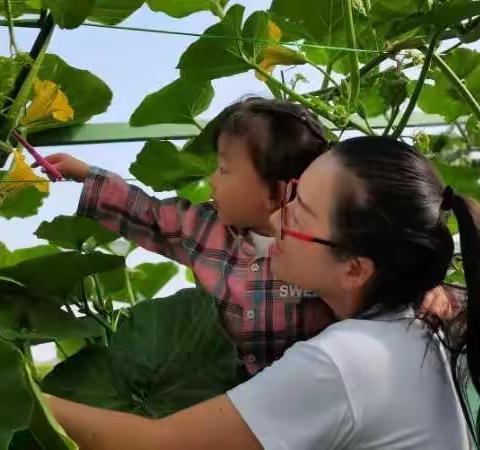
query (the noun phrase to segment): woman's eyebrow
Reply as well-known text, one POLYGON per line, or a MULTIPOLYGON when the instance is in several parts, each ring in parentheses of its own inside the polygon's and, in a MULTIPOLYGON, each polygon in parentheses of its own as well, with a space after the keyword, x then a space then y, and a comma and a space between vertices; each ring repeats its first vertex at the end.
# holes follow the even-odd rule
POLYGON ((317 217, 315 212, 305 203, 297 191, 297 199, 300 206, 310 215, 316 218, 317 217))

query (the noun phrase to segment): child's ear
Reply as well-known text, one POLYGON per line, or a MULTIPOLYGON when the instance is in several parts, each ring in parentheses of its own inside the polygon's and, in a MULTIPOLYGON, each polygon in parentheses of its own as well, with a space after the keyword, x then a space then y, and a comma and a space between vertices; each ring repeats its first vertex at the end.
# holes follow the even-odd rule
POLYGON ((283 201, 285 197, 287 187, 287 183, 283 181, 279 181, 278 180, 277 185, 276 193, 272 193, 271 198, 271 206, 272 212, 277 210, 281 208, 282 206, 283 201))

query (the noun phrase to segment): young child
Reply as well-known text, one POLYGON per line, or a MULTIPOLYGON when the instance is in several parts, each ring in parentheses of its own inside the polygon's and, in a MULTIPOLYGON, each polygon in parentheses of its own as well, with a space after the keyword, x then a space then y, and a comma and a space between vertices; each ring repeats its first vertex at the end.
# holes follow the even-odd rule
POLYGON ((191 268, 198 283, 217 299, 219 311, 227 331, 236 344, 248 374, 253 375, 277 359, 295 342, 313 337, 334 320, 332 312, 321 299, 314 294, 273 279, 268 249, 273 241, 269 219, 272 212, 281 207, 287 182, 300 177, 304 170, 328 147, 321 124, 307 109, 289 102, 251 98, 226 108, 220 115, 214 139, 218 155, 218 166, 211 178, 214 202, 194 205, 181 198, 162 200, 149 196, 137 187, 125 183, 118 175, 88 165, 65 154, 56 154, 46 158, 66 177, 85 183, 78 208, 78 215, 89 217, 146 249, 159 253, 191 268))

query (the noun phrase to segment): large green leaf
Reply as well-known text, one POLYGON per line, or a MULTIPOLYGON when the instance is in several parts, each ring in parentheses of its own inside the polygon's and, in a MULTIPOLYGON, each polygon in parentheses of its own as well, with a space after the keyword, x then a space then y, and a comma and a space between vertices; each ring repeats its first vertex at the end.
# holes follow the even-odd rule
POLYGON ((365 114, 368 117, 375 117, 386 113, 392 107, 403 103, 407 96, 407 78, 401 73, 390 71, 380 76, 376 75, 362 81, 361 88, 358 100, 362 110, 361 115, 365 114))
POLYGON ((422 18, 425 23, 435 25, 438 29, 443 30, 449 26, 456 25, 465 20, 480 15, 480 2, 476 0, 475 1, 469 0, 452 0, 448 2, 441 3, 422 18))
POLYGON ((77 444, 67 435, 65 431, 57 421, 53 414, 50 410, 42 393, 37 385, 30 376, 30 384, 34 399, 34 409, 31 422, 29 427, 33 435, 40 444, 43 449, 54 450, 79 450, 77 444))
POLYGON ((458 193, 475 198, 476 200, 480 200, 480 169, 475 167, 461 166, 453 166, 440 163, 437 162, 435 165, 441 176, 445 184, 452 186, 458 193))
POLYGON ((388 0, 373 0, 369 17, 377 32, 391 39, 423 25, 425 21, 426 14, 430 10, 431 4, 431 0, 397 0, 393 2, 388 0))
POLYGON ((50 222, 45 221, 41 223, 39 227, 34 234, 40 239, 44 239, 57 246, 69 249, 81 250, 84 243, 88 240, 93 238, 96 245, 102 245, 115 241, 119 236, 115 233, 107 230, 91 219, 83 217, 71 216, 58 216, 50 222))
MULTIPOLYGON (((464 115, 468 115, 471 111, 469 105, 465 102, 456 89, 445 75, 436 67, 429 75, 430 82, 424 86, 421 93, 418 101, 418 105, 424 112, 443 116, 447 122, 451 122, 464 115)), ((445 61, 456 74, 463 81, 465 85, 478 100, 480 99, 480 53, 473 50, 462 48, 451 51, 445 58, 445 61)), ((410 93, 413 91, 413 81, 409 86, 410 93)))
POLYGON ((232 75, 241 73, 249 70, 250 66, 243 58, 241 53, 242 45, 240 40, 242 27, 243 16, 245 8, 239 5, 234 5, 227 12, 223 20, 219 23, 212 26, 207 29, 199 40, 190 45, 181 57, 178 66, 182 76, 190 80, 211 80, 232 75))
POLYGON ((42 0, 44 7, 50 9, 56 23, 62 28, 72 29, 80 26, 91 13, 96 0, 75 0, 73 3, 72 0, 42 0))
MULTIPOLYGON (((0 55, 0 102, 4 102, 6 98, 11 91, 14 85, 16 79, 23 65, 28 62, 28 58, 22 54, 15 57, 9 58, 0 55)), ((0 10, 0 16, 1 14, 1 8, 0 10)))
POLYGON ((143 263, 131 269, 114 271, 100 274, 99 277, 104 295, 117 301, 130 301, 133 294, 135 302, 153 298, 178 272, 178 267, 173 263, 167 261, 162 263, 143 263), (127 276, 129 277, 130 289, 127 284, 127 276))
POLYGON ((38 213, 39 208, 43 205, 43 201, 48 195, 48 194, 41 192, 34 186, 29 186, 19 191, 9 194, 2 203, 0 200, 0 217, 3 217, 7 219, 16 218, 22 218, 29 217, 38 213))
POLYGON ((177 191, 177 193, 179 196, 188 200, 193 204, 201 203, 206 202, 212 197, 212 189, 210 184, 207 179, 203 179, 192 183, 177 191))
POLYGON ((11 344, 0 338, 0 396, 3 406, 0 410, 0 450, 7 450, 13 435, 15 431, 24 429, 29 426, 33 410, 33 401, 28 380, 26 376, 25 368, 22 354, 11 344))
POLYGON ((325 45, 332 45, 343 31, 344 15, 342 0, 325 0, 321 1, 313 0, 304 0, 300 2, 294 2, 290 0, 273 0, 270 10, 274 17, 279 19, 278 22, 282 29, 285 23, 283 19, 287 19, 287 25, 290 21, 290 27, 292 22, 301 25, 306 35, 295 37, 312 38, 320 44, 325 45))
POLYGON ((185 17, 193 13, 201 11, 216 11, 214 4, 218 5, 217 7, 221 9, 227 4, 228 0, 147 0, 147 3, 153 11, 161 11, 173 17, 178 18, 185 17))
MULTIPOLYGON (((343 0, 327 0, 323 1, 309 0, 298 2, 294 2, 287 0, 274 0, 270 9, 275 21, 280 27, 282 31, 282 40, 306 40, 305 51, 310 60, 320 65, 333 64, 333 70, 340 73, 347 73, 349 69, 347 57, 350 53, 337 49, 349 47, 346 19, 344 12, 343 0), (327 49, 321 46, 334 47, 333 49, 327 49), (319 43, 321 47, 314 47, 319 43)), ((354 22, 356 38, 358 48, 366 50, 373 50, 373 53, 358 53, 360 62, 366 62, 376 55, 375 50, 381 50, 382 41, 375 34, 369 19, 365 17, 363 8, 359 8, 360 2, 356 2, 354 10, 354 22)))
POLYGON ((7 248, 5 244, 0 243, 0 267, 11 266, 19 263, 28 259, 54 254, 58 253, 60 251, 57 247, 49 245, 42 245, 28 248, 24 248, 11 251, 7 248))
POLYGON ((53 118, 37 123, 33 123, 27 126, 28 132, 31 133, 51 128, 63 127, 86 122, 93 116, 105 112, 110 104, 112 97, 112 92, 108 86, 100 79, 88 71, 75 68, 69 65, 58 56, 51 54, 47 54, 38 75, 39 80, 47 80, 55 82, 65 94, 71 107, 74 109, 74 119, 68 122, 62 122, 58 121, 53 118))
POLYGON ((144 147, 137 157, 136 161, 130 166, 130 172, 143 183, 151 187, 156 191, 174 190, 199 179, 203 178, 211 173, 211 167, 202 159, 198 156, 188 152, 178 150, 172 143, 165 141, 150 141, 144 147))
POLYGON ((100 326, 92 318, 76 318, 62 310, 56 300, 39 290, 29 289, 6 280, 0 280, 0 334, 4 339, 21 340, 34 340, 49 341, 57 339, 95 337, 101 334, 100 326))
POLYGON ((95 5, 88 19, 92 21, 98 22, 109 25, 115 25, 121 22, 127 18, 143 5, 144 0, 96 0, 95 5))
POLYGON ((87 276, 93 274, 113 270, 124 266, 125 262, 123 257, 103 254, 97 252, 85 255, 75 252, 65 252, 27 260, 13 266, 1 268, 0 275, 17 281, 29 287, 51 292, 61 296, 67 296, 75 285, 81 281, 87 276))
POLYGON ((142 126, 160 123, 179 123, 196 124, 195 118, 209 107, 214 95, 214 91, 210 82, 196 82, 181 78, 164 87, 160 90, 147 96, 140 105, 134 112, 130 119, 131 126, 142 126))
POLYGON ((108 348, 91 348, 83 350, 57 366, 44 380, 44 391, 69 399, 97 406, 131 412, 151 417, 163 417, 224 392, 237 383, 237 355, 233 344, 226 338, 218 317, 215 300, 196 289, 183 290, 168 299, 144 301, 131 309, 129 316, 121 320, 108 348))
MULTIPOLYGON (((39 8, 39 4, 40 0, 10 0, 11 9, 12 15, 15 18, 27 14, 34 13, 38 12, 39 8)), ((0 4, 0 16, 6 16, 5 6, 5 2, 3 0, 0 4)))

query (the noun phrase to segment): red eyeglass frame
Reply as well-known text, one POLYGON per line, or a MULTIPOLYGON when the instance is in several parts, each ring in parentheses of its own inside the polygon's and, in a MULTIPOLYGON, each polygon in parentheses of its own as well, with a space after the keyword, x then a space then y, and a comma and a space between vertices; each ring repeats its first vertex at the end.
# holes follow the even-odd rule
POLYGON ((287 228, 286 226, 287 210, 289 204, 293 201, 296 196, 297 187, 299 182, 299 179, 291 179, 288 183, 286 189, 284 198, 281 209, 281 219, 280 236, 282 241, 286 235, 302 241, 315 243, 335 248, 342 248, 342 245, 332 241, 316 237, 309 234, 287 228))

